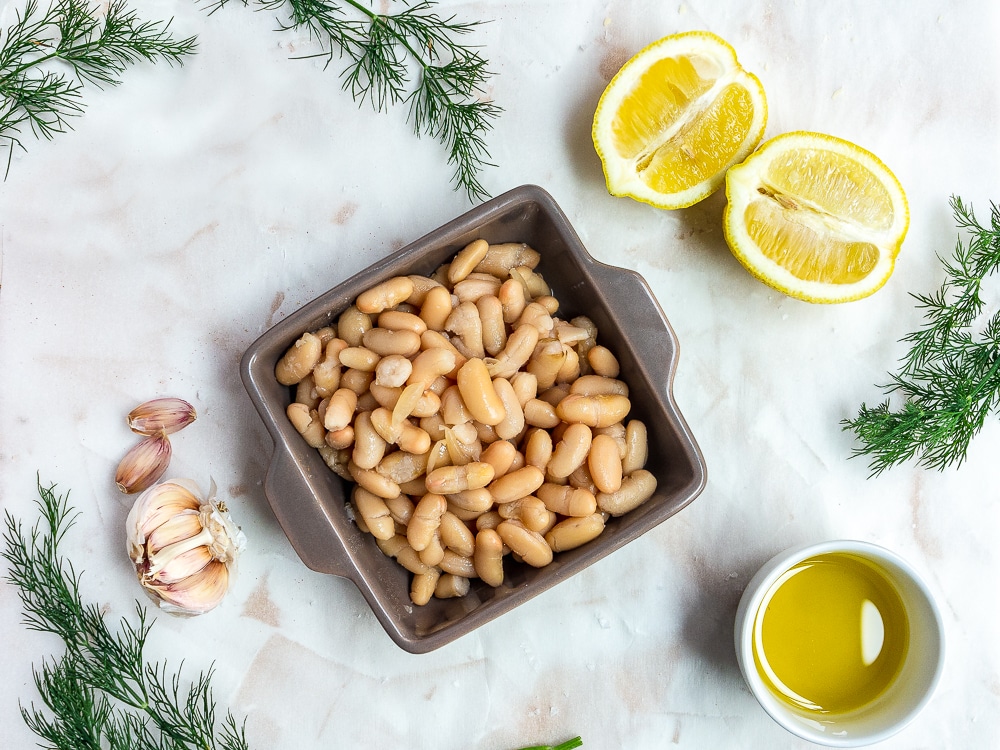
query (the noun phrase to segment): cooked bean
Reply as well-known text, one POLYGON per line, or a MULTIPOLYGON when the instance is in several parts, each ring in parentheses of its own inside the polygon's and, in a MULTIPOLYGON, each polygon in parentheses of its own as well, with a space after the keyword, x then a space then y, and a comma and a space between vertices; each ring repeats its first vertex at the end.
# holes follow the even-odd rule
POLYGON ((447 277, 449 282, 453 285, 465 279, 486 256, 489 249, 488 243, 482 239, 477 239, 468 244, 454 256, 449 266, 447 277))
POLYGON ((497 587, 501 585, 504 577, 503 566, 503 549, 504 543, 497 531, 493 529, 487 528, 481 530, 476 534, 475 549, 473 559, 474 569, 477 576, 490 586, 497 587))
POLYGON ((509 519, 499 524, 496 531, 506 546, 519 556, 524 562, 533 567, 543 567, 552 561, 552 550, 542 535, 527 528, 519 520, 509 519))
POLYGON ((413 366, 410 360, 401 355, 393 354, 380 359, 375 369, 375 379, 374 384, 390 387, 401 387, 406 383, 412 372, 413 366))
POLYGON ((518 519, 527 529, 544 534, 555 522, 555 514, 549 511, 540 499, 532 495, 528 495, 514 501, 498 504, 497 511, 503 519, 518 519))
POLYGON ((536 495, 545 505, 548 510, 563 516, 583 517, 595 513, 597 509, 597 501, 594 494, 584 489, 577 488, 567 485, 561 485, 547 482, 536 490, 536 495))
POLYGON ((594 372, 599 375, 611 378, 617 378, 620 371, 620 366, 618 361, 614 354, 608 349, 601 345, 595 345, 588 350, 586 354, 587 360, 594 372))
POLYGON ((631 406, 629 399, 625 396, 613 394, 609 395, 585 396, 572 393, 559 402, 555 412, 563 421, 581 423, 593 427, 604 427, 623 420, 630 410, 631 406))
POLYGON ((426 276, 418 275, 410 275, 408 276, 414 287, 405 302, 419 308, 424 302, 428 293, 437 288, 443 288, 442 284, 426 276))
POLYGON ((434 594, 441 575, 439 570, 432 567, 425 572, 414 575, 411 584, 411 591, 410 596, 413 603, 419 606, 426 605, 434 594))
POLYGON ((486 366, 482 359, 470 359, 459 369, 457 377, 457 384, 466 407, 474 419, 489 425, 497 425, 505 418, 505 412, 504 405, 497 393, 486 366))
POLYGON ((326 432, 317 410, 311 409, 304 404, 293 402, 285 409, 290 422, 303 437, 308 445, 316 449, 325 445, 325 436, 326 432))
POLYGON ((447 495, 451 507, 461 510, 476 513, 482 513, 490 509, 494 503, 494 499, 492 493, 485 487, 479 487, 456 491, 447 495))
POLYGON ((432 493, 426 493, 416 505, 412 516, 407 527, 406 537, 410 545, 419 552, 429 545, 432 537, 439 528, 441 517, 447 510, 448 502, 444 496, 432 493))
POLYGON ((623 479, 620 489, 613 493, 597 493, 598 508, 615 516, 620 516, 638 507, 650 498, 656 490, 657 482, 655 476, 645 469, 640 469, 633 472, 623 479))
POLYGON ((454 285, 453 293, 460 303, 475 303, 484 296, 496 296, 501 285, 500 280, 488 275, 480 275, 473 274, 454 285))
POLYGON ((529 400, 524 406, 524 410, 525 422, 529 425, 540 428, 551 429, 557 426, 561 421, 554 406, 539 399, 535 398, 529 400))
POLYGON ((480 460, 493 466, 495 479, 501 477, 509 471, 514 461, 518 451, 514 444, 505 440, 499 440, 489 445, 481 454, 480 460))
POLYGON ((481 462, 474 462, 461 466, 448 466, 435 469, 427 475, 426 483, 427 491, 442 494, 453 494, 465 490, 482 488, 487 486, 493 478, 494 474, 493 468, 490 464, 481 462))
POLYGON ((515 323, 520 317, 527 303, 524 286, 516 280, 510 279, 501 284, 497 296, 502 306, 504 322, 509 325, 515 323))
POLYGON ((548 474, 557 478, 567 477, 586 460, 592 444, 592 432, 588 426, 578 423, 573 423, 566 428, 560 441, 555 445, 552 456, 546 468, 548 474))
POLYGON ((378 284, 362 293, 358 297, 355 304, 361 312, 372 314, 381 312, 394 307, 407 299, 412 293, 414 289, 413 281, 406 277, 395 277, 378 284))
POLYGON ((531 269, 536 268, 540 261, 540 254, 535 250, 525 243, 510 243, 491 244, 475 270, 481 272, 489 273, 499 278, 507 278, 512 268, 523 267, 531 269))
POLYGON ((560 552, 574 549, 596 538, 603 532, 605 525, 603 514, 595 513, 590 515, 581 517, 566 518, 555 525, 545 534, 544 538, 554 552, 560 552))
POLYGON ((360 486, 356 486, 352 493, 352 501, 358 512, 362 517, 370 533, 377 538, 385 540, 391 539, 395 534, 394 523, 384 499, 360 486))
POLYGON ((443 572, 462 577, 471 578, 476 577, 475 567, 471 558, 459 555, 452 550, 446 549, 443 557, 438 566, 443 572))
POLYGON ((485 295, 477 300, 476 305, 480 316, 482 337, 485 353, 490 356, 495 356, 506 346, 507 336, 506 329, 503 317, 503 311, 501 301, 494 295, 485 295))
POLYGON ((580 377, 580 364, 579 357, 575 349, 562 343, 562 348, 564 356, 563 362, 556 375, 556 383, 569 383, 580 377))
POLYGON ((587 460, 587 465, 591 476, 598 490, 603 493, 615 493, 621 488, 623 476, 623 468, 618 443, 609 435, 600 434, 594 437, 592 442, 587 460))
POLYGON ((380 359, 380 355, 369 349, 363 347, 347 347, 340 351, 338 357, 340 363, 345 367, 352 368, 366 372, 374 372, 380 359))
POLYGON ((442 599, 451 598, 459 598, 468 594, 471 586, 469 578, 454 575, 445 573, 440 575, 434 591, 434 597, 442 599))
MULTIPOLYGON (((304 405, 311 409, 316 409, 322 397, 330 395, 329 393, 325 394, 319 394, 316 388, 314 374, 307 375, 296 385, 294 401, 304 405)), ((339 371, 338 369, 337 378, 339 383, 339 371)))
POLYGON ((495 425, 496 436, 502 440, 510 440, 521 434, 525 427, 525 421, 523 409, 512 386, 509 381, 503 378, 496 378, 493 382, 494 389, 502 405, 504 416, 502 420, 495 425))
POLYGON ((347 388, 340 388, 330 397, 323 419, 326 430, 334 431, 342 429, 351 424, 355 413, 358 398, 356 392, 347 388))
POLYGON ((370 412, 365 412, 358 415, 354 424, 355 441, 353 450, 352 459, 356 465, 363 469, 374 469, 382 459, 386 451, 387 443, 373 427, 370 412))
POLYGON ((528 496, 541 486, 545 479, 543 472, 536 466, 526 466, 496 479, 488 485, 488 489, 496 503, 507 503, 528 496))
POLYGON ((443 286, 438 286, 428 291, 428 292, 421 306, 419 315, 428 329, 435 331, 443 331, 446 323, 453 310, 452 296, 449 290, 443 286))
POLYGON ((552 456, 553 446, 551 435, 548 431, 538 428, 532 428, 526 435, 524 452, 526 463, 530 465, 535 466, 544 471, 552 456))
MULTIPOLYGON (((362 339, 364 346, 383 357, 393 354, 409 357, 420 351, 421 345, 420 335, 410 330, 393 330, 375 327, 365 333, 362 339)), ((343 352, 340 358, 343 359, 343 352)))
POLYGON ((610 436, 615 441, 618 448, 620 458, 624 459, 627 450, 626 439, 626 429, 624 423, 620 422, 616 422, 615 424, 599 428, 593 428, 594 435, 602 434, 610 436))
POLYGON ((543 391, 554 384, 566 357, 563 345, 555 339, 542 339, 535 349, 526 365, 527 371, 533 374, 537 379, 539 389, 543 391))
POLYGON ((275 368, 275 376, 279 383, 288 386, 296 384, 313 370, 323 353, 323 345, 321 339, 312 333, 306 332, 298 339, 294 343, 278 362, 275 368))
POLYGON ((629 390, 627 384, 620 380, 595 374, 581 376, 572 383, 570 389, 571 393, 589 396, 604 395, 616 395, 629 396, 629 390))
POLYGON ((522 326, 511 333, 503 349, 497 354, 495 358, 487 363, 491 377, 511 377, 520 371, 523 366, 528 362, 538 344, 540 335, 538 329, 533 326, 522 326))
POLYGON ((353 391, 359 397, 369 390, 374 378, 374 373, 367 371, 350 368, 342 372, 340 387, 353 391))
POLYGON ((377 321, 377 326, 384 329, 399 331, 410 331, 418 335, 418 336, 427 330, 427 325, 419 316, 412 313, 395 310, 387 310, 379 314, 377 321))
MULTIPOLYGON (((420 478, 425 474, 429 456, 429 451, 418 453, 408 452, 404 450, 400 450, 388 454, 380 461, 376 469, 381 474, 401 485, 420 478)), ((421 496, 425 490, 421 489, 421 496)))
POLYGON ((498 525, 504 520, 495 509, 480 514, 474 519, 477 531, 489 528, 495 530, 498 525))
POLYGON ((474 550, 474 536, 464 521, 460 520, 453 512, 447 511, 441 517, 439 527, 442 544, 449 549, 464 557, 472 557, 474 550))
POLYGON ((386 506, 395 523, 405 526, 408 524, 413 513, 415 506, 411 499, 405 494, 401 494, 394 498, 390 498, 384 500, 386 506))
POLYGON ((349 448, 353 445, 355 438, 355 431, 353 427, 349 425, 341 430, 330 431, 326 433, 325 440, 326 445, 335 449, 344 449, 349 448))
POLYGON ((626 450, 622 461, 623 471, 626 475, 631 474, 645 466, 648 454, 647 430, 645 424, 637 419, 632 419, 627 423, 625 435, 626 450))
POLYGON ((371 469, 362 469, 351 461, 348 465, 348 470, 354 481, 359 485, 373 494, 385 499, 397 496, 400 492, 398 484, 386 477, 371 469))
POLYGON ((350 346, 360 346, 363 338, 363 334, 372 327, 372 321, 369 315, 360 311, 355 304, 345 309, 338 319, 337 329, 340 337, 350 346))
POLYGON ((347 342, 342 339, 336 338, 330 340, 325 346, 323 359, 315 366, 312 372, 312 379, 317 392, 322 397, 328 397, 340 387, 340 383, 342 371, 342 364, 339 357, 341 351, 348 347, 347 342))

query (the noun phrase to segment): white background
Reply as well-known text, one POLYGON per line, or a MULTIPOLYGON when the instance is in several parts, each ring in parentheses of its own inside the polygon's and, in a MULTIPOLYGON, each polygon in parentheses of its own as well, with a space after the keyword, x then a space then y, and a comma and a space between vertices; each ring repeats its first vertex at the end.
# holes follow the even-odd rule
MULTIPOLYGON (((839 421, 883 397, 878 388, 905 350, 899 339, 921 322, 909 292, 932 292, 944 278, 936 254, 950 254, 957 237, 947 198, 958 193, 986 220, 1000 170, 1000 99, 997 10, 990 0, 959 2, 646 2, 575 0, 441 3, 461 20, 491 19, 473 35, 496 72, 488 92, 505 111, 488 140, 495 165, 482 176, 492 195, 527 182, 543 186, 560 203, 595 258, 639 271, 650 283, 682 343, 675 396, 707 459, 709 486, 691 506, 629 546, 528 604, 433 654, 410 656, 390 642, 351 583, 311 572, 300 563, 275 521, 261 489, 271 444, 238 379, 240 354, 274 322, 364 267, 471 207, 453 190, 441 145, 413 137, 401 106, 379 115, 341 91, 338 62, 288 59, 318 50, 305 34, 278 31, 275 13, 232 4, 211 16, 197 2, 142 2, 145 18, 173 18, 177 35, 198 34, 200 50, 181 67, 139 65, 117 89, 86 91, 87 114, 50 143, 27 139, 0 188, 0 502, 19 519, 33 520, 36 475, 68 491, 81 515, 63 550, 84 571, 83 590, 117 621, 141 595, 124 552, 126 501, 112 486, 113 469, 133 440, 122 418, 136 403, 169 394, 193 401, 200 419, 176 438, 169 476, 212 477, 250 540, 238 581, 221 609, 196 620, 157 617, 148 650, 193 674, 215 663, 216 698, 243 718, 253 748, 424 748, 502 750, 583 735, 586 750, 807 747, 767 718, 740 679, 732 646, 732 619, 743 587, 760 564, 787 546, 833 538, 856 538, 888 546, 925 572, 941 603, 948 636, 947 670, 931 704, 884 748, 983 748, 1000 745, 1000 648, 995 580, 1000 570, 996 419, 991 419, 960 469, 935 472, 904 465, 873 480, 839 421), (876 153, 897 175, 908 195, 912 222, 894 276, 877 295, 845 306, 815 306, 784 297, 751 278, 727 250, 721 230, 722 194, 675 213, 608 196, 589 134, 594 107, 609 78, 634 52, 663 35, 702 28, 725 37, 767 89, 770 135, 805 128, 844 137, 876 153)), ((30 669, 58 650, 56 639, 23 629, 16 590, 0 583, 0 746, 25 749, 35 743, 17 708, 37 700, 30 669)), ((20 2, 0 9, 5 28, 20 2)))

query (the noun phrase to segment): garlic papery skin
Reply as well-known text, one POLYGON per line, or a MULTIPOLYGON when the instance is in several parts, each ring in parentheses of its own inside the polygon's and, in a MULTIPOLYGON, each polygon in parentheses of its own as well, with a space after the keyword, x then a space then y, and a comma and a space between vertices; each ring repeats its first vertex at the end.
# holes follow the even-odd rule
POLYGON ((164 397, 151 400, 139 405, 127 415, 127 422, 130 429, 139 434, 149 436, 159 434, 169 435, 189 425, 197 418, 197 414, 193 406, 183 399, 171 397, 164 397))
POLYGON ((119 490, 127 495, 140 492, 152 486, 163 474, 168 466, 172 452, 171 444, 165 435, 159 434, 145 438, 128 451, 119 464, 116 472, 115 481, 119 490))
POLYGON ((224 504, 215 500, 215 483, 205 497, 196 483, 186 479, 174 479, 150 487, 137 498, 126 520, 127 551, 135 566, 139 581, 149 597, 165 611, 182 616, 192 616, 208 612, 219 604, 228 590, 235 575, 238 556, 246 544, 245 534, 233 523, 224 504))

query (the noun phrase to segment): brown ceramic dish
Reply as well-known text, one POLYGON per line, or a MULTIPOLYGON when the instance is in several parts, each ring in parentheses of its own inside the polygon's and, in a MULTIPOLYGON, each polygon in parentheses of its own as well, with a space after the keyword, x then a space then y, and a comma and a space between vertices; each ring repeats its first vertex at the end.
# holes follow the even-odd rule
POLYGON ((679 511, 699 494, 707 481, 703 457, 673 398, 672 383, 678 357, 678 341, 645 280, 634 272, 598 263, 589 255, 563 213, 545 190, 530 185, 517 188, 472 210, 382 260, 289 315, 259 338, 246 352, 240 365, 243 383, 276 445, 263 488, 274 514, 302 561, 314 570, 353 580, 392 640, 413 654, 429 652, 483 625, 610 554, 679 511), (618 356, 633 405, 630 416, 643 419, 649 430, 648 468, 659 482, 655 495, 637 510, 609 521, 601 537, 579 548, 557 554, 552 564, 540 569, 509 563, 503 585, 496 590, 476 579, 469 594, 461 599, 433 600, 426 606, 414 606, 409 599, 409 573, 377 548, 374 538, 360 531, 345 512, 348 485, 327 467, 316 450, 308 446, 284 416, 293 394, 274 379, 275 362, 302 333, 331 323, 363 290, 394 275, 428 274, 478 236, 490 242, 525 241, 541 253, 540 271, 560 302, 560 316, 567 319, 584 313, 599 326, 598 340, 618 356))

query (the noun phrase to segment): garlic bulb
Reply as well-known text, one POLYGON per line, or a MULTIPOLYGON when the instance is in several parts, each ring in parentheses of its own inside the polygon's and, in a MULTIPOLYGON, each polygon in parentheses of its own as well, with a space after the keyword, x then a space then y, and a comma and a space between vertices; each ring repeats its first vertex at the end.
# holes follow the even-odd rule
POLYGON ((206 498, 197 484, 188 479, 175 479, 152 486, 138 497, 126 519, 127 551, 135 566, 139 581, 151 599, 167 612, 190 617, 207 612, 220 603, 235 575, 237 557, 246 545, 245 535, 233 522, 224 503, 216 501, 214 481, 206 498))

